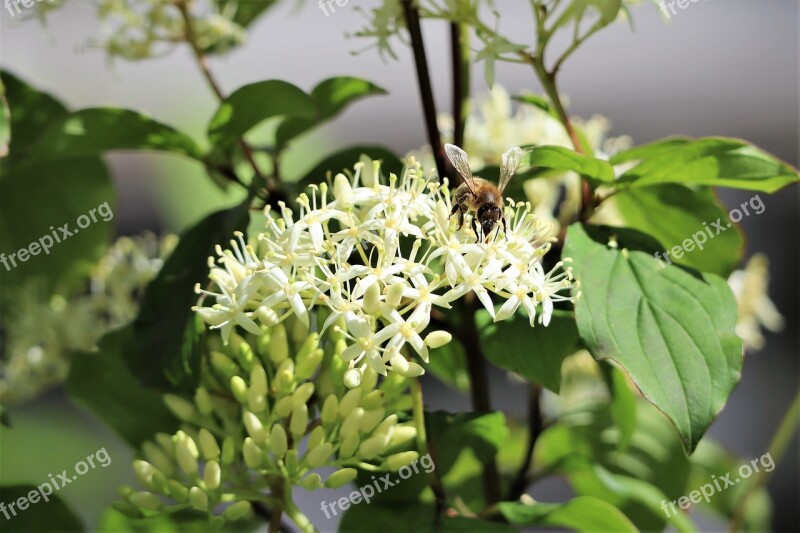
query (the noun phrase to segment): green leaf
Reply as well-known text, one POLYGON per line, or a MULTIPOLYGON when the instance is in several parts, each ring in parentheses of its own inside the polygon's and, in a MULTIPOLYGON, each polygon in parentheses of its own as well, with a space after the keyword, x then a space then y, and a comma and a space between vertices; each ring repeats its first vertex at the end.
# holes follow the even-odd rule
POLYGON ((0 78, 0 158, 3 158, 7 156, 9 152, 9 145, 11 134, 11 117, 5 93, 5 88, 2 82, 2 78, 0 78))
POLYGON ((522 103, 531 105, 544 111, 554 117, 558 118, 557 114, 553 108, 551 102, 545 97, 537 94, 529 93, 512 96, 512 100, 522 103))
POLYGON ((499 502, 499 509, 503 516, 513 524, 525 526, 540 526, 563 527, 578 531, 592 532, 605 531, 610 532, 629 531, 634 532, 638 531, 626 516, 612 505, 599 499, 588 497, 577 497, 563 504, 539 503, 528 504, 513 502, 499 502))
POLYGON ((662 246, 662 256, 667 255, 664 260, 690 267, 702 272, 709 272, 727 278, 740 263, 745 248, 741 232, 731 221, 727 211, 723 209, 711 189, 704 187, 694 190, 678 184, 665 184, 649 187, 624 189, 612 198, 622 219, 623 225, 643 232, 655 238, 662 246))
POLYGON ((620 433, 619 438, 618 449, 622 450, 626 450, 633 436, 636 426, 636 398, 627 381, 625 374, 617 368, 607 364, 605 367, 610 374, 610 391, 612 396, 612 400, 609 406, 610 413, 613 421, 620 433))
POLYGON ((194 289, 195 283, 206 283, 208 271, 207 259, 214 254, 214 248, 217 244, 227 242, 235 231, 244 231, 249 220, 248 199, 240 205, 213 213, 183 233, 176 248, 165 262, 157 277, 148 285, 137 317, 133 323, 133 337, 122 352, 133 372, 145 386, 169 392, 194 390, 198 377, 199 355, 196 337, 201 330, 191 309, 197 298, 194 289))
POLYGON ((386 148, 375 145, 358 145, 345 148, 325 158, 317 164, 298 182, 299 187, 303 187, 325 181, 326 177, 331 176, 343 171, 353 171, 353 166, 360 161, 363 154, 373 160, 381 160, 381 172, 385 177, 392 173, 400 176, 403 170, 403 164, 401 160, 386 148))
POLYGON ((595 185, 611 183, 615 180, 615 174, 612 166, 606 161, 582 154, 563 147, 546 145, 533 147, 523 158, 523 165, 553 169, 563 171, 574 171, 590 181, 595 185))
POLYGON ((481 346, 486 356, 493 364, 516 373, 555 392, 559 392, 561 381, 561 365, 565 357, 577 351, 581 347, 574 315, 570 312, 557 310, 553 313, 551 322, 547 327, 540 325, 531 328, 528 318, 519 314, 508 320, 493 323, 487 312, 483 311, 479 314, 480 340, 481 346))
MULTIPOLYGON (((4 525, 4 531, 31 532, 52 532, 56 533, 84 531, 84 527, 78 517, 58 495, 52 494, 43 496, 35 485, 12 485, 0 487, 0 501, 6 505, 3 521, 4 525), (18 503, 23 501, 24 509, 18 503), (13 503, 15 504, 13 508, 8 505, 13 503)), ((45 481, 52 491, 53 487, 50 483, 45 481)), ((42 485, 43 492, 47 493, 47 488, 42 485)))
POLYGON ((235 91, 222 102, 208 125, 208 136, 215 149, 223 151, 233 146, 249 131, 262 122, 273 117, 294 115, 310 118, 315 115, 315 104, 311 97, 293 84, 279 80, 267 80, 243 86, 235 91))
POLYGON ((122 354, 126 346, 134 341, 132 325, 107 334, 101 339, 97 352, 75 354, 72 359, 70 370, 66 385, 67 390, 73 400, 99 417, 135 448, 158 432, 172 433, 178 429, 179 422, 166 407, 159 392, 142 388, 141 383, 131 372, 123 358, 122 354))
MULTIPOLYGON (((668 140, 640 151, 637 156, 644 158, 640 163, 620 176, 617 183, 638 187, 667 183, 675 183, 726 187, 767 192, 772 193, 790 184, 800 181, 800 176, 795 168, 754 146, 738 139, 712 137, 689 142, 681 140, 668 140)), ((631 159, 629 154, 620 156, 620 159, 631 159)))
POLYGON ((113 211, 116 207, 115 193, 105 165, 99 158, 83 158, 52 163, 31 161, 13 167, 0 175, 0 252, 6 264, 0 268, 0 285, 3 289, 21 284, 27 278, 40 277, 46 279, 46 290, 66 289, 85 276, 106 250, 113 232, 113 211), (25 248, 25 261, 20 261, 19 251, 25 248), (59 229, 65 225, 66 234, 59 229))
POLYGON ((680 147, 682 147, 692 142, 692 139, 687 137, 670 137, 655 142, 637 146, 627 150, 619 152, 610 158, 610 164, 617 165, 632 161, 638 161, 666 153, 680 147))
POLYGON ((312 91, 310 96, 316 107, 316 115, 308 118, 291 116, 286 118, 279 126, 276 133, 276 144, 279 149, 285 147, 290 140, 332 118, 339 114, 350 104, 362 98, 375 95, 383 95, 388 93, 384 89, 368 81, 353 77, 336 77, 322 81, 312 91))
POLYGON ((692 451, 724 405, 740 378, 743 354, 741 341, 734 332, 737 312, 736 302, 726 282, 713 274, 700 274, 675 265, 660 269, 652 253, 659 245, 647 236, 633 230, 574 225, 569 228, 563 254, 574 259, 574 275, 581 282, 582 296, 576 305, 576 316, 580 335, 594 357, 599 360, 609 359, 630 375, 644 396, 666 414, 675 426, 687 451, 692 451))
POLYGON ((277 0, 264 0, 231 2, 230 0, 214 0, 220 12, 232 8, 236 10, 231 20, 241 26, 246 28, 260 16, 272 7, 277 4, 277 0))
POLYGON ((9 146, 8 163, 15 163, 24 159, 30 151, 35 141, 50 124, 61 116, 67 113, 66 107, 53 97, 46 93, 38 91, 25 83, 7 71, 0 71, 0 80, 4 86, 10 114, 10 129, 13 134, 9 146))
POLYGON ((202 160, 202 151, 189 136, 135 111, 117 108, 90 108, 68 114, 53 122, 37 141, 32 151, 32 156, 42 159, 59 159, 101 155, 105 152, 139 150, 164 151, 202 160))

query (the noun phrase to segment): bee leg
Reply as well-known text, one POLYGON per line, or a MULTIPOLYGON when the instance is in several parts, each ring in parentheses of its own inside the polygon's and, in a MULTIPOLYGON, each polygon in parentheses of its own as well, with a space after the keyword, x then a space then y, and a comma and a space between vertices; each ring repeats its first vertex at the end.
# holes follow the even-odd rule
POLYGON ((482 242, 481 241, 480 235, 479 235, 476 222, 474 215, 471 219, 471 223, 472 229, 476 237, 478 243, 482 242))
POLYGON ((506 220, 501 210, 501 218, 503 227, 503 231, 505 239, 508 240, 507 237, 507 233, 506 220))

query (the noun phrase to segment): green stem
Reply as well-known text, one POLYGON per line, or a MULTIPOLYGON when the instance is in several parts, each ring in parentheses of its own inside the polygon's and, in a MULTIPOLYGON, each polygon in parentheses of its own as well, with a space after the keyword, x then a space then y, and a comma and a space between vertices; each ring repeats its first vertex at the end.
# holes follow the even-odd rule
POLYGON ((290 483, 286 483, 284 489, 284 495, 283 500, 284 506, 283 511, 295 524, 303 533, 313 533, 317 531, 315 527, 302 511, 295 504, 292 497, 292 486, 290 483))
MULTIPOLYGON (((788 410, 784 416, 768 448, 768 453, 775 465, 779 463, 786 451, 795 433, 800 422, 800 392, 798 392, 788 410)), ((731 525, 731 531, 738 531, 743 521, 748 501, 758 490, 765 486, 775 468, 768 472, 764 470, 760 471, 757 478, 749 485, 738 503, 731 525)))
MULTIPOLYGON (((433 448, 433 444, 428 442, 425 423, 424 404, 421 384, 418 378, 413 378, 411 386, 412 398, 412 411, 416 432, 417 449, 421 456, 428 454, 435 466, 436 464, 435 451, 433 448)), ((429 483, 434 494, 436 505, 435 519, 437 523, 445 506, 446 498, 444 487, 439 476, 439 471, 435 468, 428 475, 429 483)))

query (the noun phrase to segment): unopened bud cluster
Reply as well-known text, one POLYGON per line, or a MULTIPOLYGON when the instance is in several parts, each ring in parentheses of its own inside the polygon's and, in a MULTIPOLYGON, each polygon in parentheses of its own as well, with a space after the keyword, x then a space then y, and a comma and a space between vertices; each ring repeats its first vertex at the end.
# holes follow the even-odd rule
POLYGON ((408 451, 417 436, 414 427, 399 423, 398 414, 411 408, 406 378, 395 373, 379 382, 379 374, 367 368, 350 389, 343 385, 348 368, 340 356, 346 345, 344 338, 333 331, 322 339, 294 318, 245 338, 232 332, 228 343, 211 352, 203 374, 203 383, 191 399, 166 394, 166 405, 184 424, 175 435, 158 434, 142 446, 142 458, 133 462, 134 471, 145 490, 122 489, 123 500, 115 508, 137 518, 164 511, 189 508, 207 513, 212 521, 221 522, 249 516, 251 501, 269 497, 276 478, 285 486, 299 485, 310 491, 322 487, 335 488, 354 480, 359 465, 394 471, 415 460, 418 452, 408 451), (325 466, 338 468, 325 478, 315 470, 325 466))

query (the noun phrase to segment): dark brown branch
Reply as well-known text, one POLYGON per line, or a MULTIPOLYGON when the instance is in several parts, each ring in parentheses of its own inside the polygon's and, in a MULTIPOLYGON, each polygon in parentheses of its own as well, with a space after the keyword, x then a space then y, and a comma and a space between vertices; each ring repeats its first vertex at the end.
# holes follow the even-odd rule
POLYGON ((535 444, 543 430, 543 420, 541 414, 540 400, 541 396, 541 387, 537 384, 531 384, 529 391, 528 414, 528 440, 524 460, 510 488, 508 500, 513 501, 517 500, 524 492, 528 483, 528 478, 527 473, 531 465, 535 444))
POLYGON ((452 68, 452 111, 454 123, 453 144, 463 148, 467 105, 467 99, 469 91, 469 58, 464 55, 468 49, 467 45, 468 33, 463 30, 462 26, 456 23, 450 23, 450 37, 452 68))

